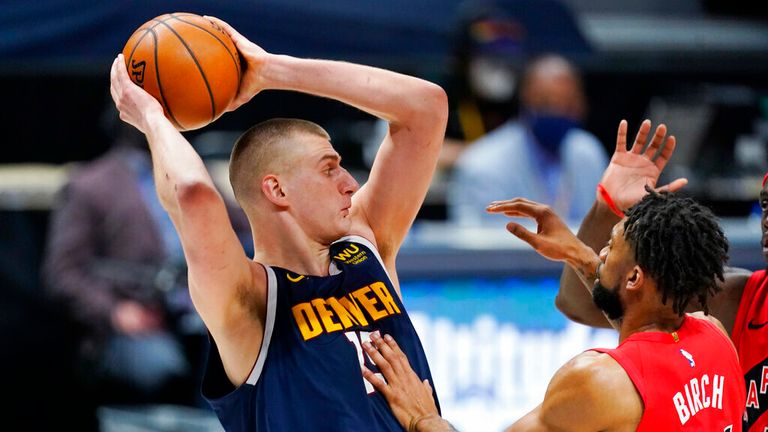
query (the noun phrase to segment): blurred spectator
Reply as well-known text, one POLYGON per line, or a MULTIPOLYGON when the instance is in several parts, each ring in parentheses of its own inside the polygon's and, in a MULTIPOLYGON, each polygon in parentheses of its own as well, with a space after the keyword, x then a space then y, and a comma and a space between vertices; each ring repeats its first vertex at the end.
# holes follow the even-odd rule
MULTIPOLYGON (((593 50, 578 26, 572 11, 560 0, 468 0, 459 7, 454 38, 451 71, 444 85, 449 96, 450 115, 444 143, 429 193, 419 214, 419 218, 458 220, 458 202, 449 195, 456 192, 451 190, 449 182, 456 163, 469 145, 517 116, 520 108, 518 83, 527 59, 538 54, 553 52, 566 54, 574 58, 587 57, 593 50)), ((380 143, 386 133, 387 122, 377 121, 368 138, 364 140, 364 160, 370 167, 380 143)), ((464 224, 475 224, 482 220, 485 204, 478 206, 476 201, 467 202, 467 219, 462 218, 464 224)), ((479 199, 488 196, 498 199, 505 198, 490 191, 479 199)), ((537 195, 543 201, 549 201, 537 195)))
POLYGON ((554 54, 546 54, 532 60, 525 70, 519 90, 520 113, 473 143, 463 152, 457 161, 447 194, 449 219, 463 225, 476 225, 499 220, 483 210, 493 200, 507 199, 520 196, 548 204, 572 221, 580 220, 588 211, 595 197, 595 188, 607 163, 606 149, 595 136, 581 128, 581 123, 585 117, 587 106, 579 72, 565 57, 554 54))
POLYGON ((442 164, 446 166, 452 165, 466 143, 474 141, 496 128, 517 114, 518 104, 515 98, 522 67, 530 56, 548 52, 558 52, 574 57, 588 55, 591 51, 591 47, 579 28, 572 12, 565 4, 557 0, 471 0, 464 3, 459 13, 454 47, 452 76, 447 86, 452 107, 442 164))
MULTIPOLYGON (((133 128, 119 121, 115 110, 104 116, 112 132, 113 145, 106 154, 76 170, 52 211, 43 266, 44 281, 53 297, 64 302, 72 316, 88 330, 81 344, 83 377, 90 381, 102 404, 170 403, 186 405, 199 405, 198 392, 206 333, 191 304, 186 285, 186 268, 181 245, 170 220, 161 207, 155 192, 150 154, 144 137, 133 128)), ((244 215, 232 212, 233 222, 243 233, 249 233, 244 215)))

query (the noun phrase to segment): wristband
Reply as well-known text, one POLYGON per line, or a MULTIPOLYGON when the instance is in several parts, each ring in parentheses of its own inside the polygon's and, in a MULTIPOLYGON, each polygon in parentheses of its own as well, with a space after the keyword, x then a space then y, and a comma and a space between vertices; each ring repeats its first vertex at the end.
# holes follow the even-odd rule
POLYGON ((602 197, 606 204, 612 212, 620 218, 624 218, 625 214, 618 208, 606 189, 601 183, 598 183, 597 190, 598 194, 602 197))

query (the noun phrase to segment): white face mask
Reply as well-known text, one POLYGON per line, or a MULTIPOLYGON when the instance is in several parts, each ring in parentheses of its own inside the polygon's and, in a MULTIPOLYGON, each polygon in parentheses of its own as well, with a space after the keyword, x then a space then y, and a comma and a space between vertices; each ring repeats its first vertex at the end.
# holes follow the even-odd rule
POLYGON ((513 69, 502 60, 483 56, 473 58, 470 62, 468 71, 469 79, 469 84, 476 95, 484 99, 495 102, 500 102, 507 101, 512 98, 517 84, 517 78, 513 69))

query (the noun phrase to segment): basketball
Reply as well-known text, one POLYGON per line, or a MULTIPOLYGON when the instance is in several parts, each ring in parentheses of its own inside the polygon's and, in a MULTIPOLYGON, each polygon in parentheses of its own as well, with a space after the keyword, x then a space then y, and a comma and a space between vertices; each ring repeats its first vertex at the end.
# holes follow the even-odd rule
POLYGON ((168 119, 180 130, 190 130, 204 127, 219 118, 237 93, 241 77, 239 54, 232 40, 216 23, 196 14, 186 13, 172 13, 159 16, 145 23, 132 34, 123 50, 126 66, 132 81, 156 98, 161 104, 168 119))

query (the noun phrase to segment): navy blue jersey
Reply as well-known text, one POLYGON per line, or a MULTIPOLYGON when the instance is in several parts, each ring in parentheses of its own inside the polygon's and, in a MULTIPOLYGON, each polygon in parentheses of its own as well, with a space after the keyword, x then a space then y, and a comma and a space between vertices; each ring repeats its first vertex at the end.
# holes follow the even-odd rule
POLYGON ((360 345, 375 331, 392 335, 408 358, 411 365, 421 379, 432 379, 421 343, 376 250, 368 240, 357 236, 344 237, 331 245, 330 275, 324 277, 300 275, 278 267, 267 267, 268 280, 266 325, 261 350, 251 373, 244 384, 234 390, 225 374, 217 350, 212 340, 203 386, 203 393, 227 431, 403 431, 384 399, 362 376, 361 363, 376 373, 377 370, 360 345))

